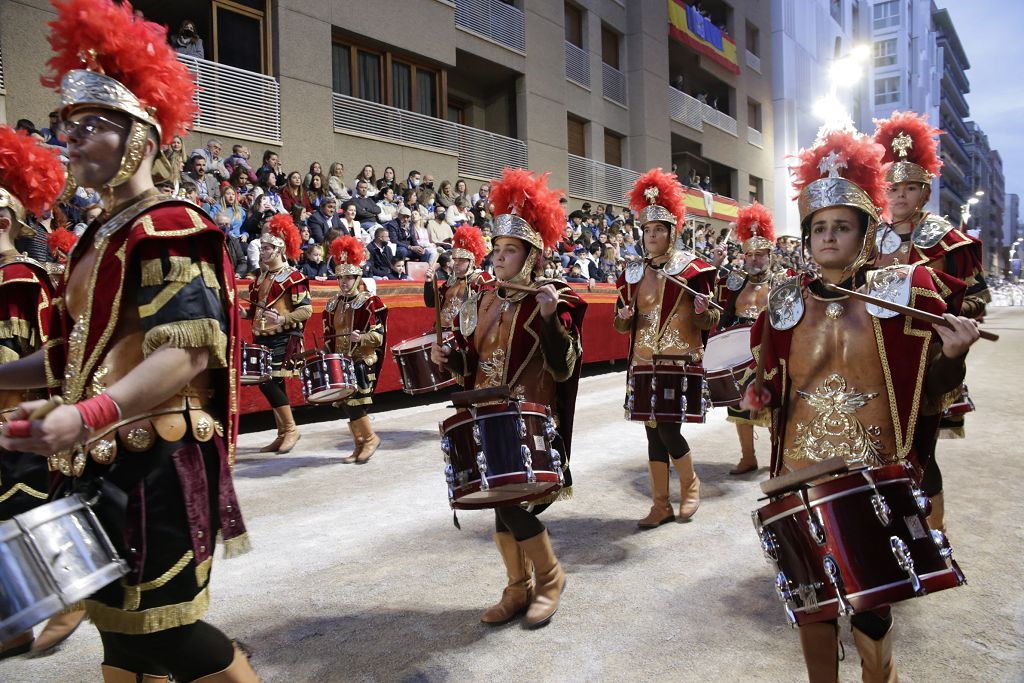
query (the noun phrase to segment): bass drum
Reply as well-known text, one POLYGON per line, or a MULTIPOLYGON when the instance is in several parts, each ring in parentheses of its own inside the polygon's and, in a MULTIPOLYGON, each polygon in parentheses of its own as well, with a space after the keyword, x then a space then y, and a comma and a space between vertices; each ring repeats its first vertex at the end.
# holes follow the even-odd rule
POLYGON ((630 368, 627 390, 626 411, 629 421, 639 421, 704 423, 709 405, 707 386, 703 367, 695 364, 680 365, 658 364, 654 365, 638 365, 630 368))
MULTIPOLYGON (((432 332, 418 337, 406 340, 390 348, 400 372, 403 391, 411 395, 433 392, 455 384, 455 377, 446 369, 432 362, 430 358, 430 350, 436 339, 436 334, 432 332)), ((451 332, 443 332, 442 343, 455 338, 451 332)))
POLYGON ((718 407, 735 407, 741 402, 742 396, 740 381, 753 359, 750 344, 750 325, 744 325, 731 328, 718 333, 708 339, 703 360, 710 397, 712 405, 718 407))

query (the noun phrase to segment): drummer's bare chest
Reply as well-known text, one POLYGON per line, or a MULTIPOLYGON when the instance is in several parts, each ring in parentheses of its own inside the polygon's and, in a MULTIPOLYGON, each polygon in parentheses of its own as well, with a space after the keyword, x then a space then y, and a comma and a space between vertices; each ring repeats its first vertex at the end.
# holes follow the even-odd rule
POLYGON ((519 315, 520 305, 516 303, 504 301, 492 293, 487 293, 481 300, 478 311, 478 321, 474 337, 474 342, 478 355, 482 359, 504 354, 509 344, 509 340, 519 315))
POLYGON ((884 382, 873 320, 862 303, 846 299, 826 301, 812 297, 806 297, 804 316, 793 332, 788 363, 788 373, 794 390, 807 390, 819 386, 832 374, 838 374, 858 384, 861 388, 874 390, 884 386, 884 382))
POLYGON ((737 316, 748 318, 756 318, 759 313, 763 310, 767 304, 769 288, 767 283, 758 283, 748 282, 737 295, 735 309, 737 316))
POLYGON ((635 295, 637 312, 641 314, 650 314, 656 311, 660 311, 664 290, 664 282, 663 278, 659 277, 653 269, 647 268, 643 277, 637 286, 635 295))

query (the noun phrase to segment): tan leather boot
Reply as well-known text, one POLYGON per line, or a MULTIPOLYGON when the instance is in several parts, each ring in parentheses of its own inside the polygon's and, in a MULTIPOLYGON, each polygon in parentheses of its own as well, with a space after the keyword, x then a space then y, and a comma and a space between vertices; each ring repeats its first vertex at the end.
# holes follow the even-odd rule
POLYGON ((352 453, 341 460, 342 463, 347 464, 351 464, 356 462, 356 458, 360 449, 360 440, 350 420, 347 424, 353 443, 353 449, 352 453))
POLYGON ((674 521, 675 517, 672 507, 669 501, 669 464, 657 461, 649 461, 649 479, 653 504, 648 515, 637 522, 638 528, 646 530, 656 528, 663 524, 674 521))
POLYGON ((281 426, 281 440, 277 452, 282 454, 290 452, 301 437, 293 417, 291 405, 286 405, 274 409, 275 416, 281 426))
POLYGON ((36 653, 48 650, 58 645, 68 638, 78 627, 85 617, 85 610, 74 611, 74 612, 58 614, 49 619, 31 646, 31 652, 36 653))
POLYGON ((195 679, 192 683, 260 683, 260 679, 252 667, 246 655, 236 645, 232 663, 224 670, 195 679))
POLYGON ((892 636, 893 629, 891 628, 881 640, 876 641, 855 627, 851 629, 858 652, 861 658, 862 678, 863 683, 898 683, 898 677, 895 664, 893 659, 892 636))
POLYGON ((381 443, 380 439, 373 430, 369 416, 364 416, 352 422, 353 429, 360 439, 360 447, 356 455, 355 463, 359 464, 365 464, 375 452, 381 443))
POLYGON ((534 595, 523 622, 526 628, 537 628, 547 624, 559 607, 560 597, 566 581, 566 576, 553 551, 547 529, 539 534, 519 543, 527 558, 533 563, 535 574, 534 595))
POLYGON ((678 517, 681 521, 686 521, 693 517, 700 504, 700 481, 694 470, 692 454, 689 452, 680 458, 672 458, 672 462, 676 469, 680 479, 680 493, 681 499, 678 517))
POLYGON ((736 424, 736 426, 741 448, 741 458, 738 464, 728 472, 731 475, 736 476, 758 470, 758 465, 755 454, 753 425, 747 424, 736 424))
POLYGON ((33 642, 33 633, 31 629, 5 641, 0 641, 0 660, 25 654, 29 652, 33 642))
POLYGON ((481 616, 481 621, 490 624, 503 624, 524 612, 528 607, 533 597, 533 589, 532 566, 522 549, 509 532, 495 532, 494 538, 507 572, 508 582, 498 603, 488 608, 481 616))
POLYGON ((805 663, 807 670, 809 683, 838 683, 839 650, 838 625, 830 623, 814 623, 802 626, 798 628, 805 663))
MULTIPOLYGON (((106 665, 101 665, 102 679, 105 683, 138 683, 139 679, 139 675, 134 672, 106 665)), ((166 683, 169 677, 150 674, 142 674, 141 679, 142 683, 166 683)))
POLYGON ((279 418, 277 409, 274 409, 273 412, 277 429, 277 436, 271 443, 259 450, 260 453, 268 453, 277 452, 281 445, 283 440, 283 429, 279 418))
POLYGON ((940 492, 930 498, 931 506, 931 513, 927 516, 927 521, 931 529, 941 531, 944 535, 946 532, 944 517, 944 492, 940 492))

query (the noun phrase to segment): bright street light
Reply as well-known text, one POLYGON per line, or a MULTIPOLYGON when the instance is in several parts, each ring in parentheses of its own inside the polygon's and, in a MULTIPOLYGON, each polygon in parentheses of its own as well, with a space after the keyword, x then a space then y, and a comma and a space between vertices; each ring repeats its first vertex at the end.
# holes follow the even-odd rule
POLYGON ((866 61, 871 55, 872 46, 865 44, 860 44, 853 48, 850 55, 857 61, 866 61))
POLYGON ((972 197, 968 199, 968 204, 973 205, 974 205, 978 204, 980 200, 976 197, 972 197))
POLYGON ((978 190, 975 192, 975 196, 978 197, 984 196, 985 192, 982 190, 978 190))
POLYGON ((843 87, 852 85, 859 81, 863 73, 863 69, 856 59, 849 57, 838 59, 830 66, 830 79, 834 87, 843 87))

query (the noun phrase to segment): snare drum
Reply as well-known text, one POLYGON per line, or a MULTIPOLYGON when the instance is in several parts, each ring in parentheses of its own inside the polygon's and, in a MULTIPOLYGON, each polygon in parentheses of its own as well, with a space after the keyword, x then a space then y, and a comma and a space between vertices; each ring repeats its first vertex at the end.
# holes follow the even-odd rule
POLYGON ((458 413, 440 424, 441 444, 446 465, 445 469, 450 506, 456 509, 480 509, 514 505, 545 497, 559 490, 564 484, 561 456, 552 446, 556 432, 548 408, 541 404, 512 402, 473 407, 458 413))
POLYGON ((969 394, 967 385, 963 383, 960 394, 955 401, 955 402, 948 406, 943 413, 943 417, 961 416, 974 411, 975 406, 969 394))
POLYGON ((709 402, 703 366, 693 364, 681 365, 654 364, 633 366, 629 372, 626 408, 629 420, 641 421, 704 423, 709 402))
POLYGON ((255 385, 270 381, 272 377, 272 351, 263 345, 242 343, 241 385, 255 385))
POLYGON ((332 353, 322 353, 305 360, 300 367, 299 375, 303 394, 307 402, 314 404, 330 403, 344 399, 352 395, 358 388, 357 380, 353 361, 348 356, 332 353))
POLYGON ((842 615, 862 612, 925 594, 958 586, 966 582, 943 533, 929 528, 926 518, 930 508, 927 497, 913 485, 909 467, 897 464, 873 468, 864 468, 778 497, 751 514, 765 555, 776 571, 775 587, 791 623, 800 625, 834 619, 842 615))
POLYGON ((712 406, 723 407, 737 406, 743 397, 740 382, 745 371, 753 360, 750 344, 750 326, 746 325, 732 328, 721 332, 709 338, 704 352, 703 361, 712 406))
MULTIPOLYGON (((418 337, 406 340, 392 347, 391 351, 399 368, 403 390, 406 394, 415 395, 435 391, 455 384, 455 378, 448 370, 432 362, 430 358, 430 350, 436 339, 436 334, 432 332, 418 337)), ((447 342, 455 337, 451 332, 444 332, 442 340, 447 342)))
POLYGON ((127 573, 127 565, 119 556, 93 511, 81 496, 74 495, 43 505, 0 524, 0 640, 10 639, 94 593, 127 573))

